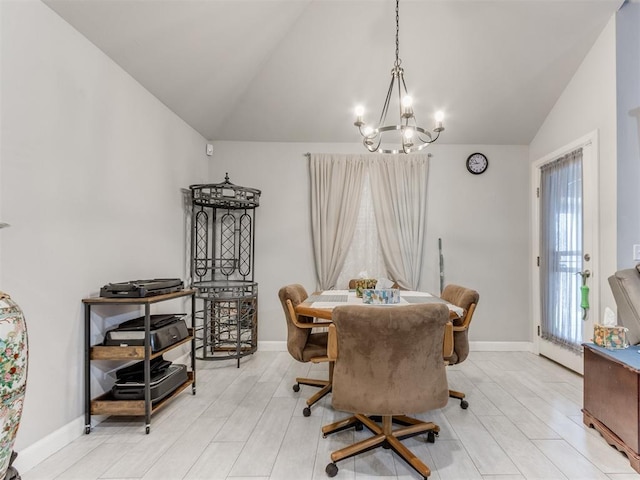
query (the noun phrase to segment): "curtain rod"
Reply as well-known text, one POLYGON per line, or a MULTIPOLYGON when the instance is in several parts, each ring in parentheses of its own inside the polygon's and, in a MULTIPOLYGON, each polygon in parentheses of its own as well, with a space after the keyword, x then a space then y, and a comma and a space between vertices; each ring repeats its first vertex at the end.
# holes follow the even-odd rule
MULTIPOLYGON (((308 158, 310 158, 311 154, 310 152, 305 152, 307 153, 302 154, 308 158)), ((426 153, 427 157, 430 158, 432 157, 432 153, 426 153)), ((376 155, 374 154, 362 154, 365 155, 376 155)), ((355 155, 361 155, 359 154, 352 154, 355 155)), ((424 155, 423 153, 422 155, 424 155)))

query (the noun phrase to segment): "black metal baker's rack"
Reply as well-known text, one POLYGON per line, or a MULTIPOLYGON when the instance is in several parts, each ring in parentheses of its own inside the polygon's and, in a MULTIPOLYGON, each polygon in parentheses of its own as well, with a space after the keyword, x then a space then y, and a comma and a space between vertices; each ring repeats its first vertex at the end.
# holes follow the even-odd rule
POLYGON ((258 285, 254 280, 255 228, 255 210, 259 205, 260 190, 236 185, 230 182, 227 174, 223 183, 191 185, 191 262, 192 286, 196 291, 196 354, 199 359, 206 360, 236 359, 239 368, 241 358, 257 351, 257 317, 258 285))

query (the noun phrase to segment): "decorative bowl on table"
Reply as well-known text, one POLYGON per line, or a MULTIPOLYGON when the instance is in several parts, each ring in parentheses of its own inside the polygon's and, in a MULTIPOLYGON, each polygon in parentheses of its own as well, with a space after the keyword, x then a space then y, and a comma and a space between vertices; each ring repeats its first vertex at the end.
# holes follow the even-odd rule
POLYGON ((400 289, 363 289, 363 303, 368 304, 396 304, 400 302, 400 289))
POLYGON ((355 282, 355 287, 356 295, 359 299, 363 297, 363 290, 368 289, 374 289, 377 283, 377 279, 356 279, 355 282))

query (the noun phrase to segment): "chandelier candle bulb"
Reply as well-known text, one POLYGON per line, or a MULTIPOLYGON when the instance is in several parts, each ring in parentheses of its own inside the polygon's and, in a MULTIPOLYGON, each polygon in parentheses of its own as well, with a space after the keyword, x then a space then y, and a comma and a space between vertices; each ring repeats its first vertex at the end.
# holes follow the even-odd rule
POLYGON ((363 107, 359 105, 355 109, 356 120, 353 125, 360 126, 364 125, 363 117, 364 113, 364 107, 363 107))
POLYGON ((435 113, 436 128, 433 130, 437 132, 444 130, 443 125, 444 114, 440 111, 439 111, 435 113))
POLYGON ((412 99, 409 95, 405 95, 402 100, 402 117, 405 118, 411 118, 414 116, 412 106, 412 99))

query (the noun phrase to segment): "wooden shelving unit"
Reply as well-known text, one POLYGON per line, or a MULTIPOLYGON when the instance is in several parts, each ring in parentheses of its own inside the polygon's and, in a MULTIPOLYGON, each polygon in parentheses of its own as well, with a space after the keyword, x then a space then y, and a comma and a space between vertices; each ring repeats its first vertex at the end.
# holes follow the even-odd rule
POLYGON ((190 289, 171 293, 141 298, 107 298, 99 297, 82 299, 85 306, 85 433, 89 434, 91 430, 91 415, 128 415, 145 417, 145 432, 150 434, 150 418, 152 414, 166 405, 179 394, 191 385, 194 396, 196 391, 196 366, 194 324, 195 312, 195 305, 194 300, 195 290, 190 289), (91 309, 92 305, 137 305, 144 306, 145 314, 145 338, 144 345, 138 346, 115 346, 91 345, 91 309), (145 396, 143 400, 120 400, 113 398, 111 392, 104 393, 92 399, 91 386, 91 362, 96 360, 135 361, 144 361, 145 396), (180 298, 190 296, 191 304, 191 326, 188 337, 164 349, 151 353, 150 338, 150 306, 155 303, 180 298), (191 344, 191 370, 188 374, 188 380, 166 397, 152 404, 150 390, 150 360, 187 343, 191 344))

